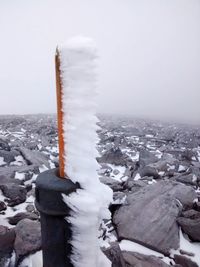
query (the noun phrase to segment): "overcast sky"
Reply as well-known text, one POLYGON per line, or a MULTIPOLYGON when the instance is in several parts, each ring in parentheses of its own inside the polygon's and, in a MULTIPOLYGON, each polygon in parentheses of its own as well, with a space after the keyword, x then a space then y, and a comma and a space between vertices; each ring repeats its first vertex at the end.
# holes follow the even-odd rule
POLYGON ((13 114, 56 112, 56 107, 54 62, 54 56, 56 45, 75 35, 84 35, 94 38, 98 46, 100 58, 99 63, 99 112, 126 113, 138 117, 146 117, 183 119, 200 123, 200 0, 28 0, 0 0, 0 114, 15 113, 13 114))

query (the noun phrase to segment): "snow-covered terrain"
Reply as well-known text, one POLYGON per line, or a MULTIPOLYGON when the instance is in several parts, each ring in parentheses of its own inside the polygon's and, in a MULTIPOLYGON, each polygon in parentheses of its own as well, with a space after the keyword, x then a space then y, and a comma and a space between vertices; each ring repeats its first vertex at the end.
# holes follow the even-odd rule
MULTIPOLYGON (((99 116, 101 128, 98 132, 100 139, 98 146, 99 154, 98 161, 101 166, 99 173, 100 180, 112 189, 114 199, 111 208, 112 220, 103 220, 99 234, 100 242, 103 250, 111 261, 119 260, 127 266, 134 266, 139 263, 143 266, 167 266, 177 264, 182 267, 189 266, 200 266, 199 258, 200 252, 200 238, 199 234, 200 220, 199 188, 200 176, 200 127, 177 124, 170 124, 152 121, 138 120, 129 118, 105 116, 99 116)), ((34 182, 39 172, 58 166, 58 157, 56 116, 52 115, 32 115, 28 116, 0 116, 0 123, 0 187, 1 191, 0 198, 0 266, 9 266, 10 259, 22 267, 28 266, 41 267, 41 253, 33 254, 41 249, 39 215, 34 206, 34 182), (27 241, 26 232, 30 233, 27 241), (23 236, 23 242, 20 241, 23 236), (34 240, 32 236, 34 232, 34 240)))

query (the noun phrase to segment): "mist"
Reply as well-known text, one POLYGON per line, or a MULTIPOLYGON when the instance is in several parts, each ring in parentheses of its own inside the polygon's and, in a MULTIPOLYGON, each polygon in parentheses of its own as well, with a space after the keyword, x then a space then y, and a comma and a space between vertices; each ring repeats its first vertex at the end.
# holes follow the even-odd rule
POLYGON ((56 113, 56 107, 54 59, 56 45, 75 35, 82 35, 91 37, 96 41, 99 53, 98 66, 98 82, 99 92, 98 103, 99 107, 98 112, 130 115, 134 117, 142 117, 155 119, 174 120, 200 124, 200 89, 200 4, 199 0, 96 0, 56 0, 30 1, 20 0, 16 1, 8 0, 1 0, 0 5, 0 31, 1 35, 0 50, 0 93, 1 97, 0 114, 56 113))

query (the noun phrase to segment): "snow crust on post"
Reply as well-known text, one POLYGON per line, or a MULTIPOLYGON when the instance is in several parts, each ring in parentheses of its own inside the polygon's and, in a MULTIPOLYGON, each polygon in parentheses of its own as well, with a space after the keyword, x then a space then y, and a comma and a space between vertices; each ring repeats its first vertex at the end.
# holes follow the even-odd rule
POLYGON ((96 87, 96 68, 97 50, 93 39, 82 37, 75 37, 64 44, 58 47, 60 58, 60 68, 63 94, 62 99, 64 118, 64 123, 63 127, 64 131, 65 155, 64 153, 65 163, 65 172, 72 181, 80 184, 81 188, 69 196, 63 196, 65 202, 71 209, 71 215, 67 219, 72 225, 72 262, 75 267, 104 267, 111 266, 110 262, 101 251, 98 240, 99 228, 101 222, 103 218, 110 219, 110 214, 108 207, 112 200, 112 192, 110 188, 100 183, 97 172, 99 166, 96 160, 98 153, 96 147, 98 141, 98 137, 96 131, 98 128, 97 124, 98 120, 95 114, 96 110, 96 98, 97 94, 96 87))

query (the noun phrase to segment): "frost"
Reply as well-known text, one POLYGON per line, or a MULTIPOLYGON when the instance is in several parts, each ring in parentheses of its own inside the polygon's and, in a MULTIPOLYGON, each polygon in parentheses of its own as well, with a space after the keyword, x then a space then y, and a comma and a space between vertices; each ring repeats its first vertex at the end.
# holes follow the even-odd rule
POLYGON ((79 189, 74 193, 69 196, 63 196, 65 202, 72 209, 71 216, 67 220, 71 222, 73 235, 71 243, 73 247, 72 256, 72 261, 75 267, 105 267, 112 265, 100 250, 98 237, 100 224, 103 218, 110 219, 110 213, 107 206, 112 202, 112 192, 110 188, 100 183, 97 173, 99 166, 96 160, 98 153, 96 147, 98 141, 98 137, 96 131, 98 128, 96 124, 98 121, 95 115, 96 109, 96 85, 95 60, 97 57, 95 44, 92 39, 81 37, 75 37, 68 42, 58 47, 60 58, 60 69, 63 93, 62 98, 64 117, 64 123, 63 128, 64 132, 65 152, 65 172, 73 182, 78 182, 82 189, 79 189))

